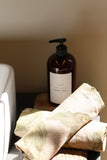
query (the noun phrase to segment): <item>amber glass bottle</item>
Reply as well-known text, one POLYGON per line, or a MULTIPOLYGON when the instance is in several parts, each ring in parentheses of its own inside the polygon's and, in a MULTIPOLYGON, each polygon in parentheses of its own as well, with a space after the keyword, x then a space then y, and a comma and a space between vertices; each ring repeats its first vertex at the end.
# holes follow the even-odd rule
POLYGON ((58 42, 59 42, 59 44, 56 48, 56 53, 55 53, 48 58, 47 64, 48 82, 48 92, 49 102, 52 104, 50 105, 56 106, 58 105, 65 99, 75 90, 76 84, 76 63, 75 59, 71 54, 67 53, 67 47, 62 43, 66 41, 65 37, 60 39, 56 39, 48 41, 51 43, 58 42))

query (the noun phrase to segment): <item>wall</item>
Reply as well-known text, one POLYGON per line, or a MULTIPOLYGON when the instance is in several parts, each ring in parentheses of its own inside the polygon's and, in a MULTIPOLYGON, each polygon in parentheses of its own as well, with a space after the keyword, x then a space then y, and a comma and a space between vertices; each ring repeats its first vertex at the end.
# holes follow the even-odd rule
MULTIPOLYGON (((47 91, 47 82, 46 63, 49 56, 50 55, 55 52, 55 45, 47 43, 50 39, 57 38, 66 37, 67 39, 66 45, 68 46, 68 51, 74 55, 77 61, 77 88, 82 82, 87 82, 90 84, 95 86, 100 92, 106 104, 107 102, 107 83, 106 85, 107 73, 106 69, 107 67, 107 44, 106 46, 107 38, 107 0, 66 0, 68 1, 62 0, 44 0, 19 0, 17 1, 11 0, 9 1, 2 1, 0 5, 0 63, 9 63, 14 67, 16 79, 16 86, 17 92, 43 92, 47 91)), ((101 120, 107 122, 107 111, 105 108, 101 114, 101 120)), ((107 150, 102 156, 102 160, 106 160, 107 152, 107 150)))

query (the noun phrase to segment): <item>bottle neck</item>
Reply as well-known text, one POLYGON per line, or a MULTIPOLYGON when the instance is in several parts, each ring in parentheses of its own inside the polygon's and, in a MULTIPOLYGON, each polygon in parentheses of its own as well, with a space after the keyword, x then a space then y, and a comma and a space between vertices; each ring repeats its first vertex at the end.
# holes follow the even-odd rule
POLYGON ((56 55, 59 57, 65 57, 67 54, 67 52, 59 51, 55 53, 57 54, 56 55))

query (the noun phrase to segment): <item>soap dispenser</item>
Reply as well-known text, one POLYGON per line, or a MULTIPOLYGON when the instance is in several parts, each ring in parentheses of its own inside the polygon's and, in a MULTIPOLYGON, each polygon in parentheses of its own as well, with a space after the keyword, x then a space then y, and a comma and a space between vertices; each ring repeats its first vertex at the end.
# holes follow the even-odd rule
POLYGON ((60 38, 62 39, 54 39, 49 41, 49 43, 59 43, 57 47, 56 45, 56 53, 52 54, 48 59, 47 64, 48 82, 48 95, 49 101, 51 105, 56 107, 57 106, 65 99, 75 90, 76 84, 76 63, 75 59, 72 55, 67 52, 67 48, 63 43, 67 40, 64 38, 60 38))

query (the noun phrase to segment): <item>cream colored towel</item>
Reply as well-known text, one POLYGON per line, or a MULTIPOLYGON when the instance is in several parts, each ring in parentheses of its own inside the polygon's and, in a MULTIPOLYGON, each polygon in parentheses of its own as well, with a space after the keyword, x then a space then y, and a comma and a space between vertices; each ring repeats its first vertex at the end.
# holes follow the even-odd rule
POLYGON ((31 160, 50 160, 60 149, 64 144, 66 142, 71 138, 85 125, 95 117, 97 116, 100 111, 104 106, 104 105, 103 101, 100 95, 96 90, 96 89, 87 84, 83 84, 69 97, 54 110, 47 115, 46 118, 42 119, 38 122, 37 121, 35 125, 33 122, 33 124, 29 131, 15 144, 18 149, 21 150, 25 157, 31 160))
MULTIPOLYGON (((106 143, 107 127, 107 123, 105 123, 93 120, 80 129, 65 145, 64 143, 64 147, 69 148, 73 148, 86 150, 99 151, 105 151, 106 143)), ((45 119, 49 114, 51 112, 47 111, 39 111, 35 109, 28 108, 23 111, 22 112, 18 120, 17 119, 17 124, 15 130, 15 134, 20 137, 23 137, 32 127, 32 126, 37 124, 41 119, 45 119)))
POLYGON ((104 152, 106 147, 106 143, 107 129, 107 123, 100 122, 96 121, 92 121, 90 122, 78 131, 64 146, 66 146, 68 148, 74 148, 88 150, 97 151, 101 152, 102 151, 104 152))

